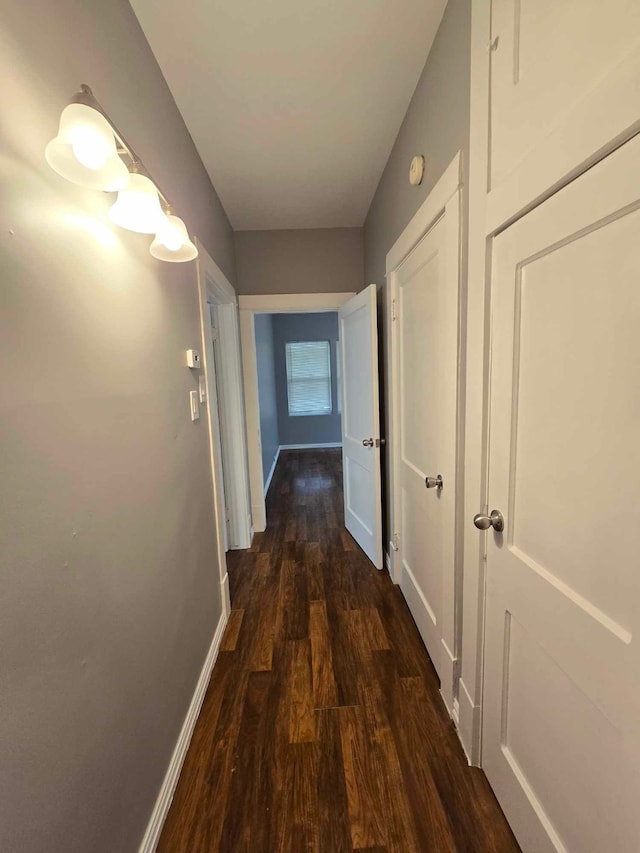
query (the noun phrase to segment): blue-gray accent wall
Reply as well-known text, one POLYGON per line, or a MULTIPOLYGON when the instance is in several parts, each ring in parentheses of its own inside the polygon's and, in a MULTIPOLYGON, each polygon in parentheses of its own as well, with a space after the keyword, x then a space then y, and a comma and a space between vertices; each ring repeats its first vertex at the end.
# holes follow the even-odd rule
POLYGON ((337 443, 341 441, 341 419, 338 400, 337 369, 338 312, 323 312, 325 313, 273 314, 273 339, 275 359, 275 377, 280 445, 337 443), (331 345, 331 370, 332 414, 317 416, 288 416, 286 361, 285 347, 287 342, 314 341, 329 341, 331 345))

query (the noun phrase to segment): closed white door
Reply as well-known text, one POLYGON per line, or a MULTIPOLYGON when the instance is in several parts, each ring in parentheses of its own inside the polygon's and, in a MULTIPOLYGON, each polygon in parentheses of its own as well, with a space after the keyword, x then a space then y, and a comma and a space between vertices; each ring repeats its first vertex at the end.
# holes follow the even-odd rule
POLYGON ((343 471, 345 526, 377 568, 382 569, 381 493, 377 320, 377 301, 376 286, 372 284, 339 308, 339 325, 341 358, 343 471))
POLYGON ((504 515, 504 533, 489 528, 487 535, 487 587, 483 767, 525 852, 626 853, 640 848, 640 140, 638 136, 495 238, 493 259, 489 508, 504 515))
POLYGON ((397 520, 399 556, 401 564, 400 585, 441 681, 445 700, 451 707, 453 684, 454 634, 457 376, 458 366, 458 206, 456 194, 443 215, 396 271, 395 279, 398 400, 394 464, 398 466, 397 520))
MULTIPOLYGON (((638 55, 640 47, 640 2, 634 0, 492 0, 492 26, 493 47, 491 65, 491 183, 494 187, 506 176, 561 122, 610 75, 620 74, 621 82, 625 77, 623 63, 635 54, 633 79, 637 81, 638 55)), ((637 82, 627 89, 622 83, 614 89, 614 97, 595 98, 590 108, 594 123, 621 122, 620 126, 611 129, 612 137, 626 125, 622 116, 626 111, 632 122, 637 116, 637 82)), ((571 159, 574 142, 577 150, 581 146, 579 138, 565 140, 565 149, 558 156, 571 159)))

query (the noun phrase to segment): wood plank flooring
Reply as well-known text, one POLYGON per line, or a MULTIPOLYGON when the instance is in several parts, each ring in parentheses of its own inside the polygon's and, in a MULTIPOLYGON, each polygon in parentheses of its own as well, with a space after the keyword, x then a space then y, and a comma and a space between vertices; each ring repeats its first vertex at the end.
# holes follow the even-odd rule
POLYGON ((468 766, 439 695, 437 677, 402 596, 385 572, 377 572, 343 527, 341 451, 282 451, 268 495, 268 530, 256 536, 251 550, 229 554, 232 612, 158 849, 194 853, 339 853, 356 850, 371 853, 425 853, 429 851, 515 851, 519 849, 482 771, 468 766))

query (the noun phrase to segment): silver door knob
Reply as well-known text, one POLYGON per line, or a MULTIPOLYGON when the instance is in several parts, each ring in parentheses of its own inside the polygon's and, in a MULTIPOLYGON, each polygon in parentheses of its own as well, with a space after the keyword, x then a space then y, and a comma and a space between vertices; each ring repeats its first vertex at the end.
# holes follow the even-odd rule
POLYGON ((373 447, 375 443, 374 439, 373 438, 369 438, 367 439, 363 439, 362 444, 366 447, 373 447))
POLYGON ((427 489, 435 488, 439 489, 443 489, 443 480, 442 475, 439 474, 435 477, 425 477, 425 485, 427 489))
POLYGON ((499 510, 493 509, 490 515, 485 515, 481 513, 475 515, 473 521, 474 525, 480 530, 486 530, 492 527, 497 532, 502 532, 504 529, 504 518, 502 514, 499 510))

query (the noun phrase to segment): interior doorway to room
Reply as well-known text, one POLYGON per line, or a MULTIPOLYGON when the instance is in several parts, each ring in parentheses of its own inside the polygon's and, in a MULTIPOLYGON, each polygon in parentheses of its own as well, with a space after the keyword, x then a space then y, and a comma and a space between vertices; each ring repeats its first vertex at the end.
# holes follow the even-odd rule
POLYGON ((268 523, 265 499, 283 453, 311 450, 316 452, 342 449, 342 463, 345 526, 378 569, 382 568, 380 449, 376 309, 376 288, 372 285, 360 294, 307 294, 295 296, 240 297, 241 328, 252 513, 255 532, 263 531, 268 523))
POLYGON ((249 548, 251 543, 251 520, 242 382, 242 371, 236 293, 224 274, 202 246, 198 243, 197 281, 201 328, 202 352, 202 371, 193 371, 199 400, 200 417, 209 423, 209 451, 214 499, 215 523, 222 602, 227 613, 230 609, 229 588, 226 555, 227 550, 249 548))

